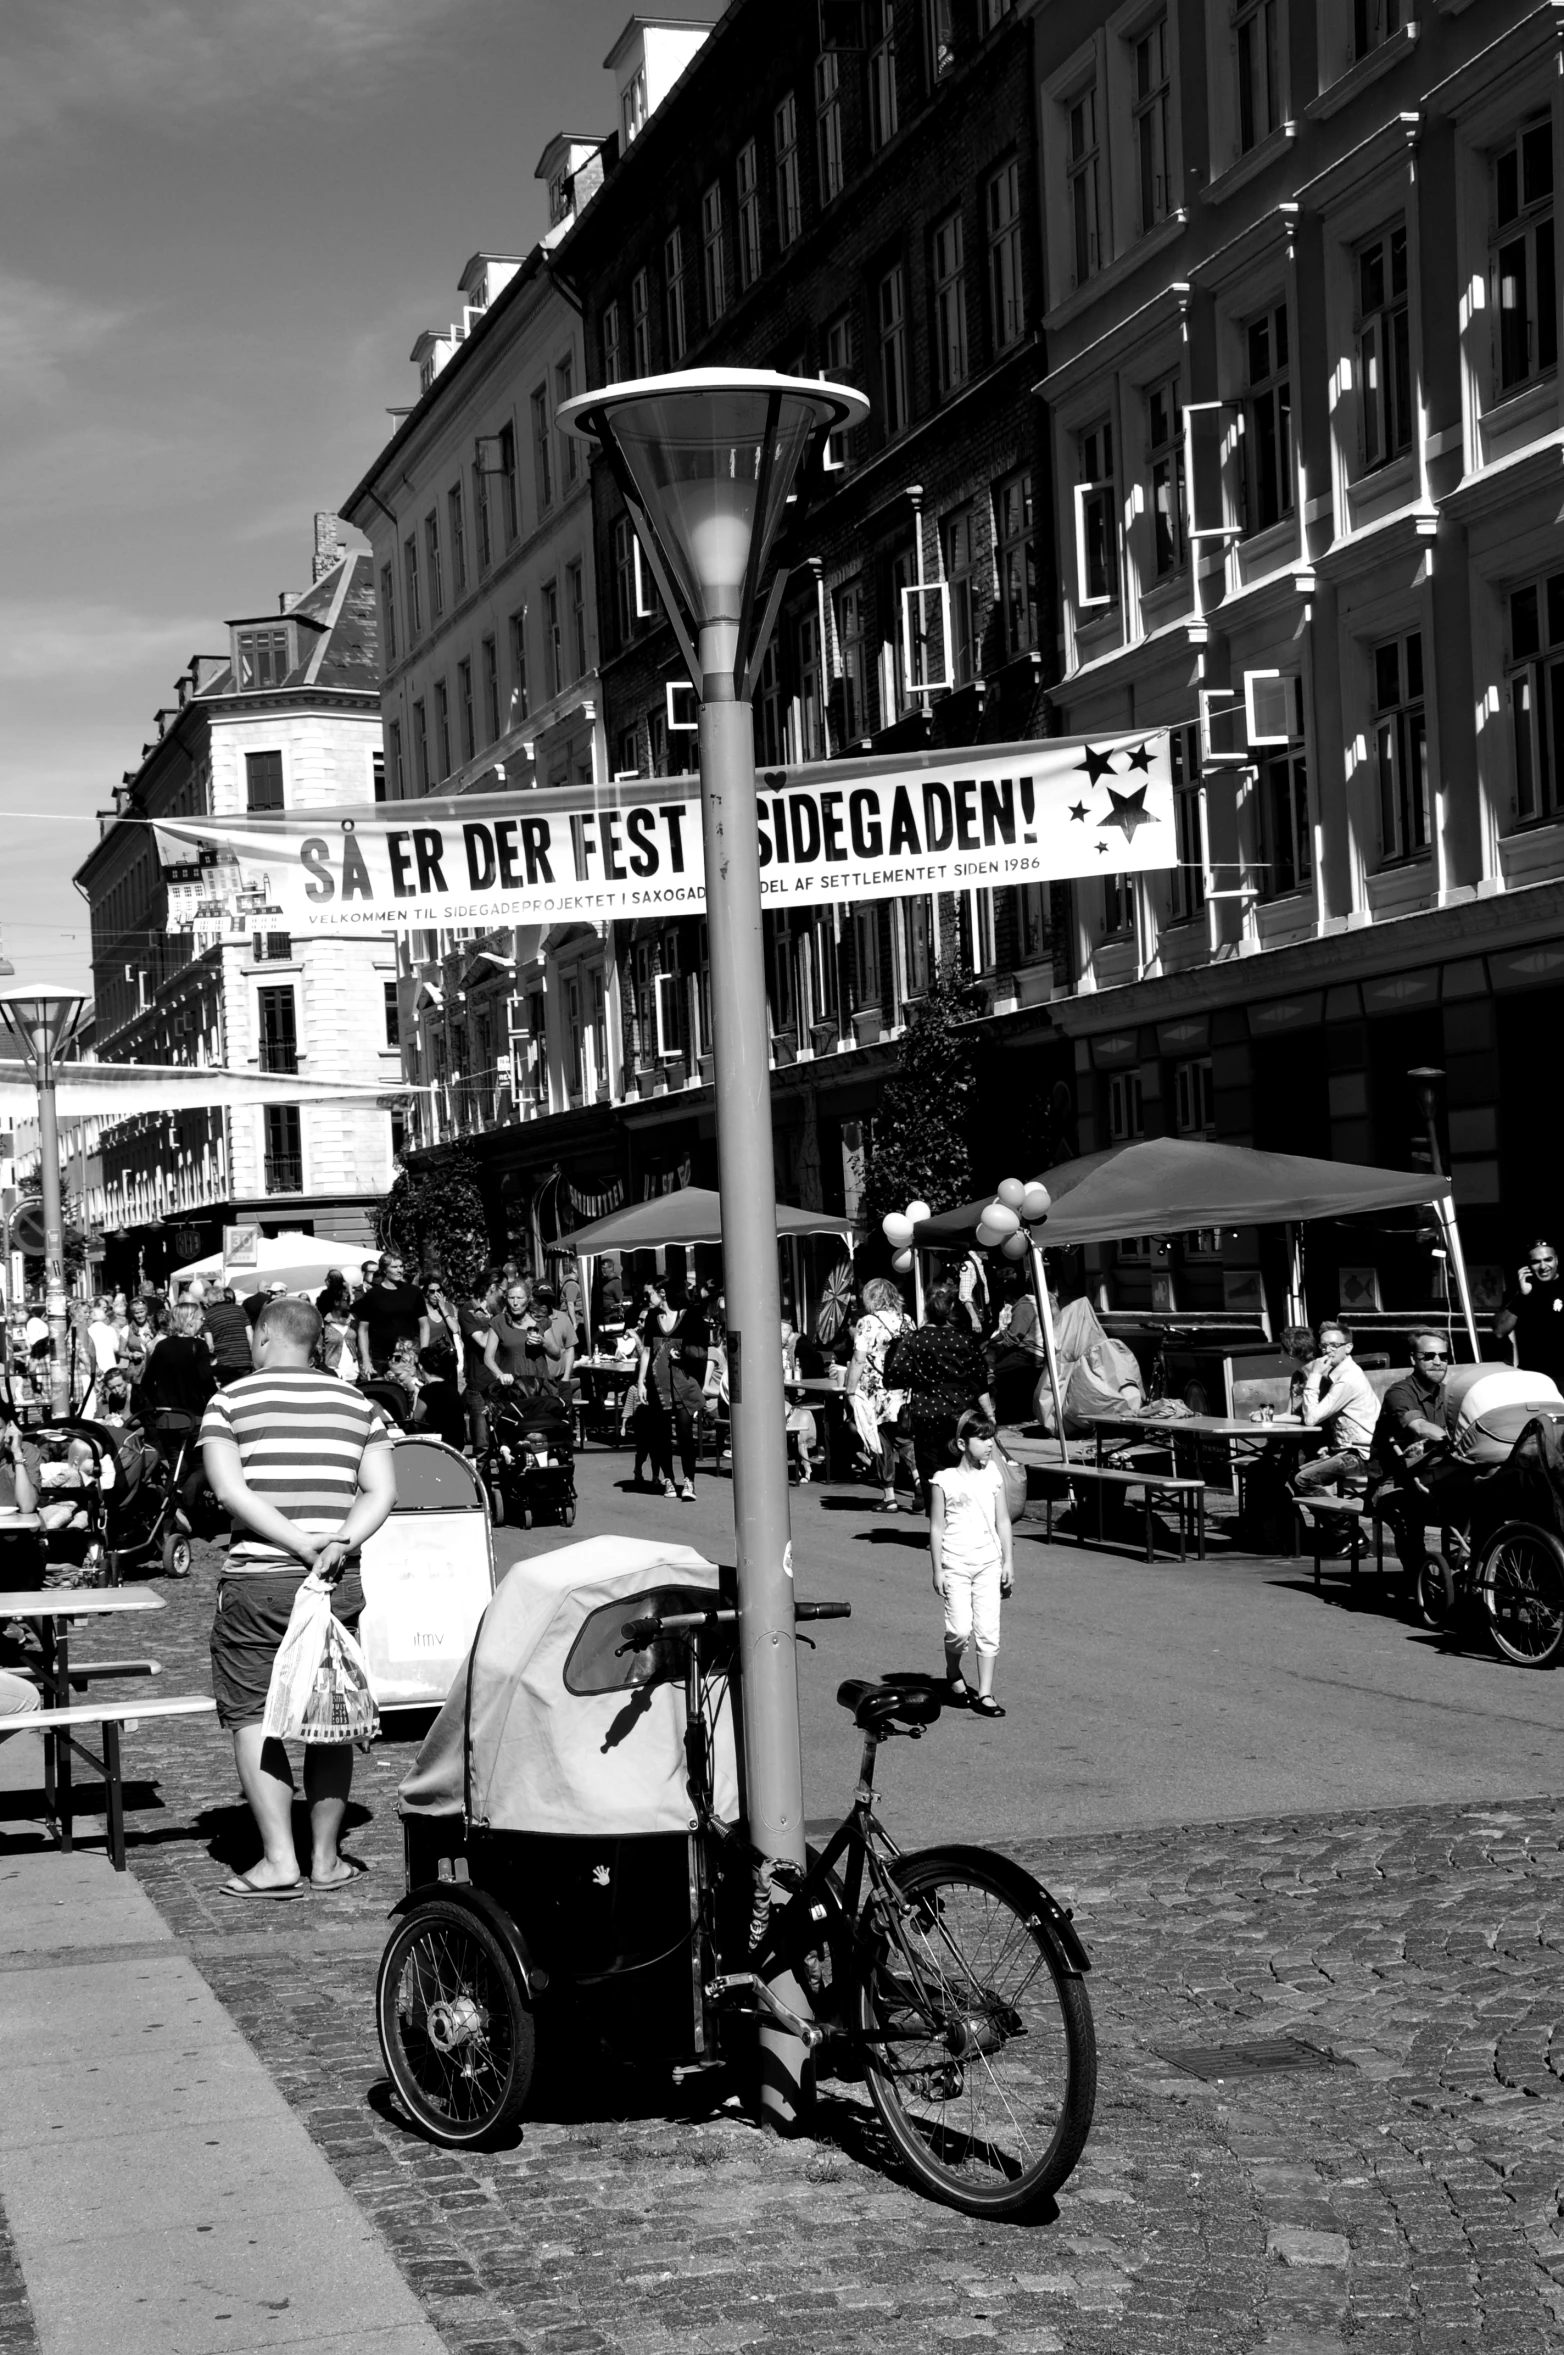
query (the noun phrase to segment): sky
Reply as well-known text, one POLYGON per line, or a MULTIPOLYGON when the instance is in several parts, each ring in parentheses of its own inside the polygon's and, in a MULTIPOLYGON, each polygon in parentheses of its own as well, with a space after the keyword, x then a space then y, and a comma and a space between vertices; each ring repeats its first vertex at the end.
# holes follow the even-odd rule
POLYGON ((394 428, 386 409, 417 397, 408 354, 418 333, 458 313, 457 277, 474 251, 525 253, 547 225, 536 160, 555 131, 607 132, 615 95, 602 61, 630 15, 633 0, 4 0, 0 62, 0 876, 0 947, 24 980, 88 981, 87 910, 71 881, 122 771, 134 770, 190 654, 224 650, 226 619, 275 609, 278 592, 308 585, 314 510, 336 510, 394 428))

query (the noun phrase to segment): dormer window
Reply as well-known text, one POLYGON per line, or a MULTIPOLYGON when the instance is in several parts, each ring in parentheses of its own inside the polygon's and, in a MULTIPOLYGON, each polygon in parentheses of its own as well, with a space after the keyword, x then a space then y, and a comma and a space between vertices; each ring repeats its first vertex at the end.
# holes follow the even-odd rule
POLYGON ((621 96, 623 137, 627 147, 646 122, 648 110, 646 68, 642 63, 625 87, 621 96))
POLYGON ((574 209, 571 176, 566 172, 562 172, 549 183, 549 214, 551 227, 556 226, 570 217, 574 209))
POLYGON ((261 626, 242 627, 234 632, 234 672, 240 691, 281 686, 294 666, 293 632, 286 622, 261 626))

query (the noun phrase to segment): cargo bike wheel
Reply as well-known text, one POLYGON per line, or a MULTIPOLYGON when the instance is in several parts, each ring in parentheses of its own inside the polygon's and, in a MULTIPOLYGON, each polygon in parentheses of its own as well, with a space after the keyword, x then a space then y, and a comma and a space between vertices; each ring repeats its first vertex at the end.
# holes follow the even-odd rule
POLYGON ((384 2064, 399 2096, 421 2131, 447 2147, 481 2148, 502 2137, 517 2122, 531 2088, 536 2050, 535 2021, 512 1963, 495 1931, 473 1912, 448 1900, 430 1899, 398 1922, 382 1957, 376 1992, 377 2025, 384 2064))
POLYGON ((1001 1861, 970 1851, 932 1851, 898 1860, 890 1871, 909 1908, 898 1937, 884 1932, 862 1970, 859 1999, 869 2089, 877 2110, 911 2173, 940 2201, 970 2214, 1013 2217, 1029 2213, 1068 2178, 1087 2140, 1095 2105, 1096 2047, 1089 1997, 1057 1934, 1001 1861))
POLYGON ((1553 1665, 1564 1651, 1564 1546, 1549 1532, 1530 1524, 1516 1522, 1503 1525, 1491 1542, 1483 1562, 1480 1589, 1487 1612, 1489 1629, 1499 1653, 1514 1664, 1539 1669, 1553 1665))

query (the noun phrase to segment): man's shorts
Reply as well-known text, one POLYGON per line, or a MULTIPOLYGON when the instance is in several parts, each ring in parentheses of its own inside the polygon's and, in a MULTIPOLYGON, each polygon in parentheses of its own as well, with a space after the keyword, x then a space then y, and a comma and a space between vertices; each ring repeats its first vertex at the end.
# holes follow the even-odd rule
MULTIPOLYGON (((220 1583, 210 1646, 213 1690, 219 1723, 227 1729, 260 1722, 264 1715, 272 1668, 290 1619, 295 1597, 307 1573, 301 1569, 272 1575, 225 1577, 220 1583)), ((357 1568, 346 1570, 331 1593, 332 1614, 354 1633, 365 1601, 357 1568)))

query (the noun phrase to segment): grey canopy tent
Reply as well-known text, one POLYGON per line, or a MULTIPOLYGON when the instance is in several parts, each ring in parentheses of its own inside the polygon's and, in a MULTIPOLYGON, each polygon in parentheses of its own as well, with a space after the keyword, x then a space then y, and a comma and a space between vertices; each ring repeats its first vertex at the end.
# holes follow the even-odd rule
MULTIPOLYGON (((559 1238, 558 1249, 574 1251, 583 1263, 582 1291, 584 1304, 590 1302, 591 1286, 590 1258, 605 1251, 630 1251, 721 1242, 722 1230, 719 1194, 711 1189, 686 1187, 633 1204, 559 1238)), ((799 1238, 821 1232, 851 1237, 852 1223, 841 1215, 778 1204, 774 1205, 778 1239, 799 1238)))
MULTIPOLYGON (((1033 1232, 1033 1277, 1051 1372, 1058 1391, 1051 1316, 1041 1265, 1041 1243, 1054 1247, 1213 1227, 1338 1219, 1389 1208, 1431 1205, 1441 1223, 1474 1361, 1480 1352, 1449 1177, 1438 1172, 1399 1170, 1268 1152, 1210 1141, 1157 1138, 1120 1145, 1067 1162, 1040 1175, 1053 1199, 1044 1230, 1033 1232)), ((914 1249, 960 1244, 972 1237, 989 1196, 920 1221, 914 1231, 914 1249)))

